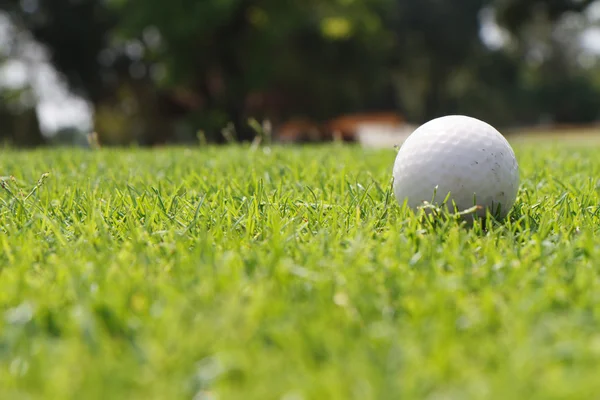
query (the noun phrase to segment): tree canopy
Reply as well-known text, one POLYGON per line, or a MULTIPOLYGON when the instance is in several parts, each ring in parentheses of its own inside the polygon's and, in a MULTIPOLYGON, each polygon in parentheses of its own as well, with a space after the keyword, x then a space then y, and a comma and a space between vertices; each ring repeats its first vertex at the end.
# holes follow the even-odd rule
MULTIPOLYGON (((209 139, 222 140, 221 129, 232 123, 239 140, 253 137, 248 118, 269 118, 276 124, 292 117, 322 120, 344 113, 385 110, 395 110, 418 123, 438 115, 459 112, 481 117, 501 125, 536 123, 546 118, 558 122, 588 122, 598 119, 599 101, 595 60, 589 63, 573 62, 579 58, 577 36, 592 23, 585 16, 591 0, 271 0, 55 0, 51 2, 2 0, 0 9, 20 31, 25 32, 48 50, 49 61, 75 93, 93 104, 95 129, 106 144, 153 144, 194 140, 201 129, 209 139), (507 39, 501 46, 490 47, 482 40, 483 14, 492 12, 507 39), (577 14, 579 18, 576 31, 560 32, 561 23, 577 14)), ((0 86, 0 121, 23 119, 24 110, 17 110, 8 90, 0 86)), ((4 121, 0 137, 15 136, 37 143, 31 132, 4 121)), ((0 52, 0 67, 12 54, 0 52)))

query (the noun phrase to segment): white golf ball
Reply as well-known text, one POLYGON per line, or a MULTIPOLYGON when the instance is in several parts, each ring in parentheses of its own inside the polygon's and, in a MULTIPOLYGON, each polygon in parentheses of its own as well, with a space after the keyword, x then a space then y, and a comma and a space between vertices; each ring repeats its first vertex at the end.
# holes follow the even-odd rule
POLYGON ((396 198, 402 205, 405 201, 410 208, 415 209, 427 202, 440 206, 448 196, 447 208, 452 212, 456 209, 462 211, 469 209, 476 205, 480 207, 476 214, 484 218, 487 209, 499 218, 504 218, 515 202, 519 184, 519 168, 514 152, 507 140, 492 126, 480 120, 467 116, 452 115, 434 119, 417 128, 405 141, 398 152, 393 169, 394 182, 393 187, 396 198))

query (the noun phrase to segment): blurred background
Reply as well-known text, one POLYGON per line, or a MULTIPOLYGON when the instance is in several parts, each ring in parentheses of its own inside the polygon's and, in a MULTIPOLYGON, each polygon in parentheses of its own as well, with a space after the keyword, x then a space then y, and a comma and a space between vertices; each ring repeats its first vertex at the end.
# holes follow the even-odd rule
POLYGON ((481 118, 507 131, 540 127, 594 126, 600 117, 600 0, 131 0, 0 0, 0 142, 14 146, 86 145, 93 131, 102 145, 132 145, 151 146, 254 139, 258 131, 270 132, 276 141, 347 140, 397 134, 434 117, 455 112, 481 118))

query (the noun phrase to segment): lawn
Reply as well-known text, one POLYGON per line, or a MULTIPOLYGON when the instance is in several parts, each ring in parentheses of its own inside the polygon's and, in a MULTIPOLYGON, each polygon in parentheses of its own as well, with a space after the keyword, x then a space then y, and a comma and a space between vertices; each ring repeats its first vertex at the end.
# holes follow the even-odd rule
POLYGON ((252 149, 238 146, 200 149, 0 151, 0 175, 6 179, 0 189, 0 397, 8 399, 437 399, 590 399, 600 393, 600 156, 600 144, 557 143, 523 140, 514 145, 521 168, 521 190, 509 221, 466 229, 454 220, 433 224, 398 206, 389 188, 395 151, 338 145, 252 149))

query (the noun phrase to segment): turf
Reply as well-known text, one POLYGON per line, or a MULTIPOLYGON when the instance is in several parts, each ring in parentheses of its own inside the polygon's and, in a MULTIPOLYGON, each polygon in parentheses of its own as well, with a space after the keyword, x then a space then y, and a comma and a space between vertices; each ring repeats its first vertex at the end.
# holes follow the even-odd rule
POLYGON ((515 145, 523 180, 516 205, 508 221, 466 228, 454 219, 434 224, 397 205, 390 190, 394 150, 370 150, 347 146, 249 148, 244 146, 203 149, 3 151, 0 155, 0 176, 6 176, 0 190, 0 396, 12 399, 433 399, 588 399, 600 392, 600 241, 600 162, 597 145, 519 143, 515 145))

